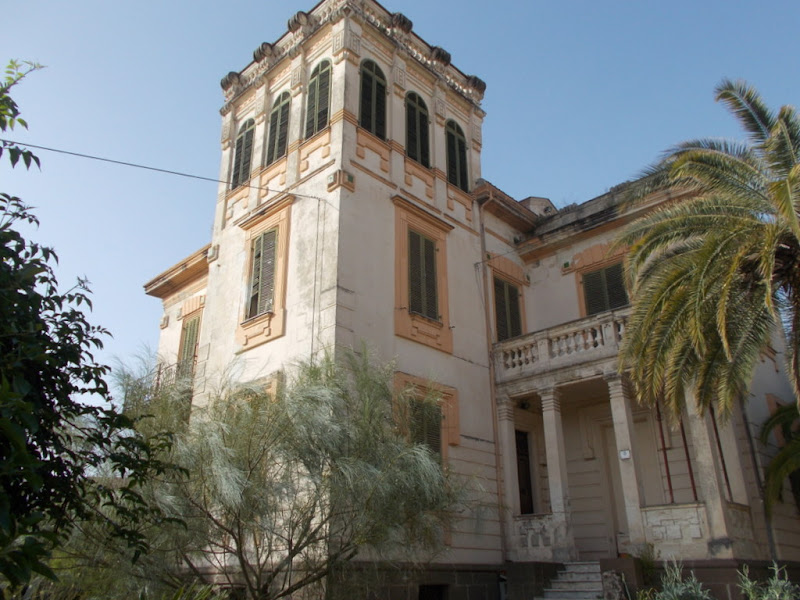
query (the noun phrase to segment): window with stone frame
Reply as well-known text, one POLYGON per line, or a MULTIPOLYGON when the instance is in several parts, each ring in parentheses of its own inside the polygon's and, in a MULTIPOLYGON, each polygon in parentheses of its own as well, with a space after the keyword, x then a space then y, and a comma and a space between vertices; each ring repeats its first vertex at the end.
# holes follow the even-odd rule
POLYGON ((305 138, 310 138, 327 127, 329 119, 330 90, 332 70, 330 61, 326 60, 318 64, 312 72, 308 85, 305 138))
POLYGON ((405 103, 406 111, 406 156, 426 167, 430 166, 429 118, 428 109, 421 97, 412 91, 406 95, 405 103))
POLYGON ((365 60, 361 66, 359 126, 381 139, 386 139, 386 86, 386 79, 382 71, 374 61, 365 60))
POLYGON ((465 192, 469 192, 469 184, 467 164, 467 143, 462 129, 454 120, 448 120, 445 127, 447 159, 447 174, 448 182, 456 186, 465 192))
POLYGON ((274 228, 259 235, 252 241, 252 250, 250 289, 247 313, 247 318, 253 318, 262 314, 272 312, 274 300, 276 254, 278 230, 274 228))
POLYGON ((288 131, 290 108, 290 96, 289 92, 283 92, 276 100, 271 111, 269 121, 269 129, 265 165, 271 164, 287 154, 288 131))
POLYGON ((197 310, 190 315, 185 316, 182 320, 182 325, 178 356, 177 371, 177 375, 179 378, 191 376, 194 372, 201 319, 201 311, 197 310))
POLYGON ((586 317, 602 312, 627 306, 629 302, 624 283, 623 264, 619 262, 602 268, 582 273, 582 280, 586 317))
POLYGON ((253 119, 248 119, 240 128, 236 140, 234 151, 234 158, 232 166, 231 183, 231 189, 239 187, 249 181, 252 158, 253 146, 255 123, 253 119))

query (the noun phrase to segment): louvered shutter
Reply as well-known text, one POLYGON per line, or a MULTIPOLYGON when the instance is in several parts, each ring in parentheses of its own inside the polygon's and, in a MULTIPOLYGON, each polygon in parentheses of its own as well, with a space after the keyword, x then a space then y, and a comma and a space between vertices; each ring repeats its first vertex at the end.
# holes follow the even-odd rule
POLYGON ((246 183, 249 178, 252 155, 254 136, 254 122, 251 120, 248 127, 243 136, 242 153, 241 160, 239 166, 238 186, 246 183))
POLYGON ((196 351, 200 321, 200 315, 184 320, 182 331, 181 341, 180 356, 179 360, 182 365, 186 365, 193 364, 196 351))
POLYGON ((424 313, 427 317, 435 320, 439 319, 438 309, 436 277, 436 251, 434 241, 428 238, 423 238, 423 244, 424 258, 423 262, 424 270, 424 296, 425 308, 424 313))
POLYGON ((428 115, 427 110, 421 109, 419 112, 419 133, 420 155, 419 161, 424 167, 429 167, 430 163, 429 152, 430 152, 429 145, 429 136, 428 115))
POLYGON ((288 126, 290 110, 289 96, 286 93, 286 98, 280 108, 279 130, 277 144, 277 153, 275 159, 282 157, 287 154, 288 126))
POLYGON ((414 231, 409 230, 408 248, 409 272, 408 276, 409 288, 409 311, 418 314, 423 314, 423 288, 422 281, 423 273, 421 240, 422 236, 414 231))
POLYGON ((418 149, 419 140, 418 137, 418 114, 416 106, 413 105, 411 98, 407 98, 406 103, 406 153, 409 158, 418 161, 420 160, 418 149))
POLYGON ((455 133, 451 128, 451 123, 449 123, 446 132, 447 171, 448 182, 455 185, 459 185, 458 173, 457 144, 455 133))
POLYGON ((319 66, 312 72, 312 76, 309 82, 308 89, 307 108, 305 134, 305 138, 309 138, 313 136, 315 132, 315 126, 318 108, 319 66))
POLYGON ((457 138, 457 150, 459 173, 459 181, 457 185, 463 190, 467 192, 469 191, 469 187, 467 165, 467 161, 466 140, 462 137, 457 138))
POLYGON ((587 317, 593 315, 608 309, 605 293, 604 279, 602 270, 590 272, 583 274, 583 287, 587 317))
POLYGON ((374 134, 381 139, 386 139, 386 84, 380 73, 376 73, 376 78, 374 96, 374 111, 375 129, 374 134))
POLYGON ((608 309, 615 309, 628 305, 628 299, 624 283, 624 279, 622 263, 618 263, 605 269, 606 286, 608 301, 608 309))
POLYGON ((277 230, 271 230, 257 237, 253 243, 253 256, 248 319, 272 311, 273 307, 277 230))
POLYGON ((411 401, 411 441, 420 444, 424 444, 436 458, 441 459, 441 446, 442 442, 441 433, 441 410, 437 405, 431 402, 421 401, 411 401))
POLYGON ((516 286, 507 283, 509 315, 509 337, 515 337, 522 334, 520 303, 519 290, 516 286))
POLYGON ((507 316, 507 301, 504 282, 498 278, 494 278, 495 315, 496 319, 497 341, 502 341, 510 337, 507 316))
POLYGON ((275 107, 272 111, 270 117, 267 156, 266 164, 268 165, 275 161, 277 157, 277 145, 280 116, 280 107, 275 107))
POLYGON ((319 132, 327 126, 328 122, 331 71, 330 64, 326 62, 324 67, 320 70, 319 79, 319 85, 316 129, 315 133, 319 132))
POLYGON ((374 114, 373 110, 374 78, 369 68, 370 63, 365 63, 361 71, 360 115, 359 120, 360 126, 372 133, 376 133, 374 130, 374 114))
POLYGON ((277 230, 272 230, 262 235, 262 249, 261 270, 259 286, 258 314, 262 314, 267 312, 271 312, 273 308, 274 285, 275 273, 275 259, 277 235, 277 230))
POLYGON ((244 135, 238 135, 235 146, 234 159, 232 170, 231 184, 232 188, 237 188, 240 182, 240 177, 242 153, 244 142, 244 135))

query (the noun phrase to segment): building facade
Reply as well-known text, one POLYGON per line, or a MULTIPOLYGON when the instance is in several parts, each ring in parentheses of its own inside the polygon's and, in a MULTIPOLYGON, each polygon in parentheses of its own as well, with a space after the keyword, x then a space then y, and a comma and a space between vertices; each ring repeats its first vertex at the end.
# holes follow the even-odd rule
POLYGON ((738 560, 800 560, 800 529, 794 505, 782 504, 768 523, 757 490, 768 450, 753 443, 752 434, 775 405, 794 397, 781 371, 781 352, 763 356, 747 405, 727 423, 689 410, 680 424, 669 423, 659 409, 638 407, 617 370, 617 348, 625 327, 628 301, 621 278, 620 254, 608 250, 617 229, 668 196, 622 210, 615 192, 559 211, 546 198, 513 199, 480 177, 484 82, 455 68, 447 51, 418 38, 409 19, 370 0, 323 0, 309 12, 296 13, 280 40, 259 45, 249 66, 223 78, 220 181, 210 243, 147 283, 145 292, 164 301, 159 353, 163 362, 194 372, 194 405, 207 402, 214 383, 233 371, 241 381, 264 380, 293 361, 366 343, 382 359, 396 361, 398 381, 439 388, 443 395, 440 452, 453 471, 474 481, 475 508, 456 522, 443 557, 398 595, 460 598, 470 589, 497 598, 506 570, 511 588, 526 577, 538 591, 548 567, 572 561, 601 561, 653 551, 657 557, 731 565, 738 560))

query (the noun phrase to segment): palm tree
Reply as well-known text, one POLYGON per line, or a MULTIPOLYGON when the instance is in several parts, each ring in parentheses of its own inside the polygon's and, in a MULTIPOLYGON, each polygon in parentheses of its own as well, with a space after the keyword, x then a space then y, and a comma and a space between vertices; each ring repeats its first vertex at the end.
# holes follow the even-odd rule
POLYGON ((651 404, 662 398, 675 416, 680 416, 687 392, 694 394, 700 409, 716 407, 725 416, 747 389, 760 356, 771 348, 780 332, 784 335, 788 367, 796 398, 800 398, 800 212, 800 120, 793 107, 785 106, 775 115, 764 103, 756 91, 743 82, 723 80, 716 89, 716 97, 736 116, 749 137, 745 143, 709 139, 691 140, 676 146, 646 172, 647 176, 631 186, 633 198, 642 198, 657 190, 679 189, 688 193, 691 199, 667 204, 630 225, 619 242, 630 247, 625 267, 633 304, 621 355, 621 369, 629 370, 639 401, 651 404))

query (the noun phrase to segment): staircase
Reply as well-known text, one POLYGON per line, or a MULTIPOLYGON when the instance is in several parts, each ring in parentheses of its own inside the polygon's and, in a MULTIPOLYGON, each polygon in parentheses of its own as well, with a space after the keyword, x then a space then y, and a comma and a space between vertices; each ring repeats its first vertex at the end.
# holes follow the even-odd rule
POLYGON ((565 564, 565 569, 559 572, 556 578, 549 583, 551 587, 544 589, 544 597, 536 600, 594 600, 603 596, 602 580, 599 562, 573 562, 565 564))

